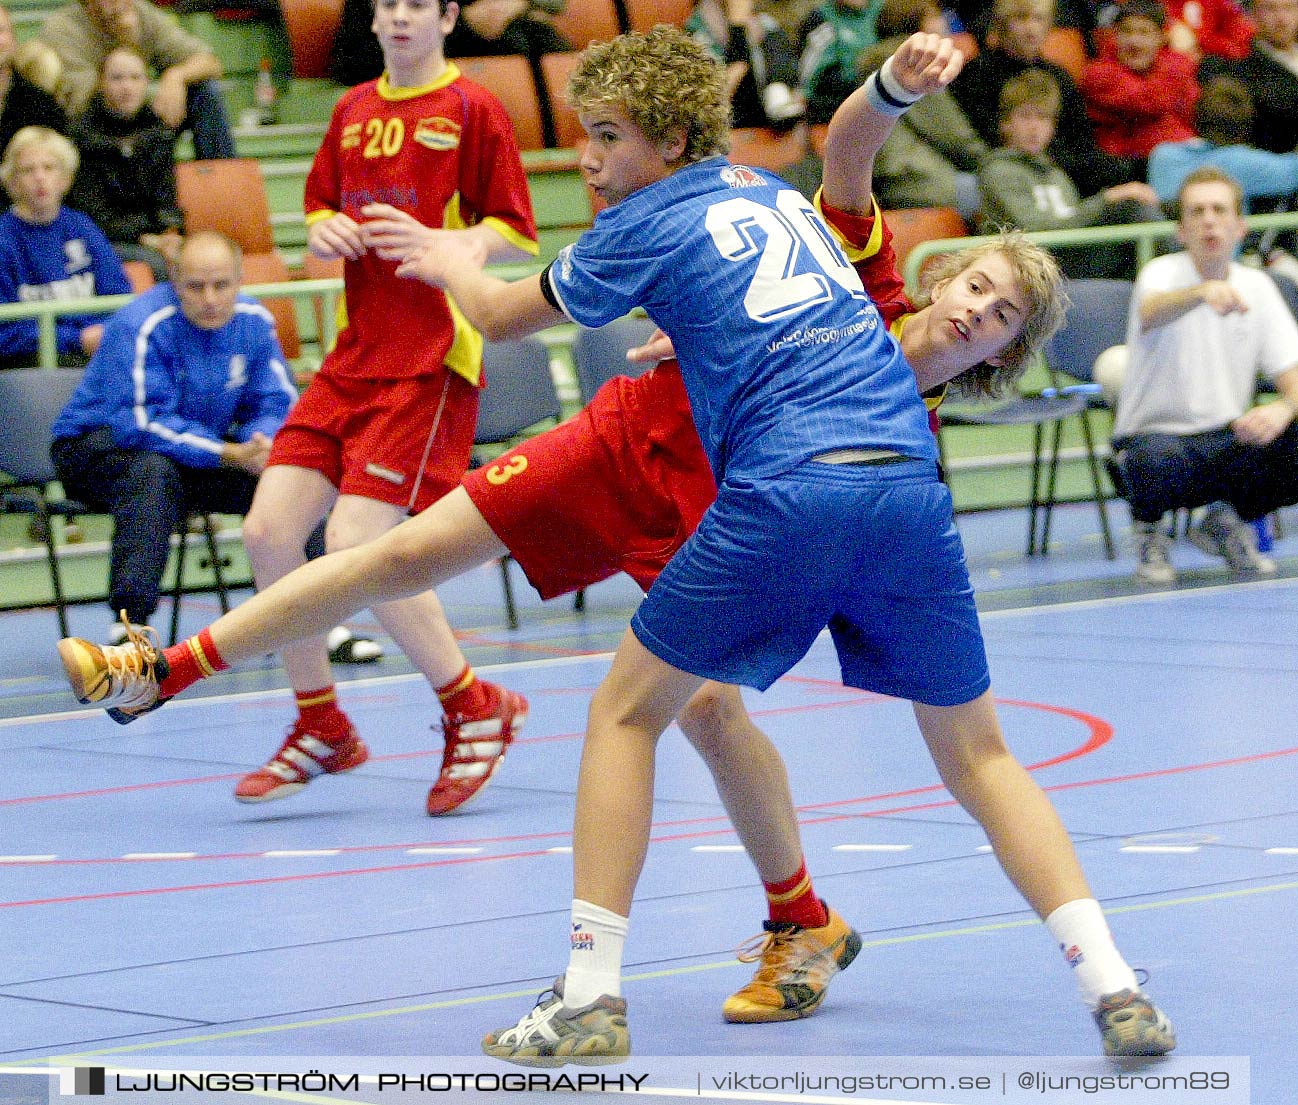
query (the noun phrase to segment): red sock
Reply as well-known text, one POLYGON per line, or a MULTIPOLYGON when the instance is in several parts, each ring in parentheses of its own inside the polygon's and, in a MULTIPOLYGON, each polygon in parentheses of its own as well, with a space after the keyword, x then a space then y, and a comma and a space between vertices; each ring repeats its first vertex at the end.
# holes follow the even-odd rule
POLYGON ((790 878, 773 883, 764 883, 771 921, 797 924, 807 928, 820 928, 829 922, 825 905, 816 895, 804 861, 797 872, 790 878))
POLYGON ((330 685, 318 690, 302 692, 294 692, 301 722, 312 732, 328 743, 334 736, 344 736, 349 731, 350 723, 339 707, 334 686, 330 685))
POLYGON ((209 630, 205 628, 199 634, 165 650, 164 655, 169 668, 169 674, 161 683, 159 689, 160 697, 167 698, 174 696, 196 682, 228 667, 213 642, 209 630))
POLYGON ((461 673, 445 685, 436 690, 444 712, 447 716, 474 719, 486 716, 494 706, 489 684, 479 680, 467 662, 461 673))

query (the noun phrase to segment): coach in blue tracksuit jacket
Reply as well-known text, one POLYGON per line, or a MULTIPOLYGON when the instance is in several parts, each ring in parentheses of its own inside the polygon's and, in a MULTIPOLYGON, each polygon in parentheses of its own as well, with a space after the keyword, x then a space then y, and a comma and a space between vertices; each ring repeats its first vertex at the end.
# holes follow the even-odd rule
POLYGON ((139 624, 147 623, 156 608, 171 535, 188 511, 246 513, 273 437, 297 396, 268 310, 238 292, 240 263, 237 247, 220 235, 204 231, 188 238, 181 250, 172 283, 153 288, 111 317, 82 383, 54 423, 51 454, 66 493, 112 515, 115 522, 109 586, 111 608, 139 624))

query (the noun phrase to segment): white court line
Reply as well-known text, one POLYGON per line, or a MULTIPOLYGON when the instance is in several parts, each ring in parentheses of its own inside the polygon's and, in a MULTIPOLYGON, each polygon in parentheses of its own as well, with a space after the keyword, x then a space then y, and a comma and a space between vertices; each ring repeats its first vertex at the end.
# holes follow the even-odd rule
POLYGON ((833 851, 852 852, 900 852, 910 850, 913 846, 909 844, 880 844, 858 843, 845 843, 833 846, 833 851))
POLYGON ((556 846, 546 849, 545 851, 551 854, 562 855, 571 855, 573 850, 571 846, 556 846))
POLYGON ((40 855, 12 855, 0 856, 0 863, 9 863, 13 864, 28 863, 42 863, 51 862, 57 860, 58 856, 53 854, 44 854, 40 855))
MULTIPOLYGON (((979 612, 979 620, 1002 619, 1006 617, 1054 613, 1064 609, 1086 610, 1115 605, 1125 605, 1142 602, 1172 602, 1194 597, 1224 593, 1230 593, 1244 589, 1263 589, 1286 588, 1298 585, 1298 578, 1273 578, 1272 579, 1236 582, 1164 592, 1112 596, 1072 601, 1062 601, 1036 606, 1014 607, 1000 610, 979 612)), ((984 597, 992 592, 983 591, 984 597)))
POLYGON ((1265 850, 1265 854, 1280 855, 1298 855, 1298 847, 1273 847, 1265 850))
POLYGON ((1130 853, 1155 854, 1190 854, 1197 853, 1200 849, 1200 845, 1154 845, 1123 845, 1119 851, 1130 853))

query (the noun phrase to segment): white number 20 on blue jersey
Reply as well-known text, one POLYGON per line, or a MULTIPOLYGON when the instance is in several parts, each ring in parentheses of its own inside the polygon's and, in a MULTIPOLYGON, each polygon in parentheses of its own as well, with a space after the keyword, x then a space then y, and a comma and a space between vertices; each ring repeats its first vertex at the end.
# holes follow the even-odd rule
POLYGON ((743 302, 749 317, 760 322, 772 321, 833 298, 832 281, 854 298, 867 299, 858 273, 847 261, 818 214, 801 194, 785 188, 777 192, 774 209, 741 196, 714 204, 707 212, 705 225, 723 259, 738 263, 758 258, 743 302), (809 266, 801 258, 805 249, 821 271, 796 272, 809 266), (753 231, 760 230, 766 238, 760 245, 753 231))

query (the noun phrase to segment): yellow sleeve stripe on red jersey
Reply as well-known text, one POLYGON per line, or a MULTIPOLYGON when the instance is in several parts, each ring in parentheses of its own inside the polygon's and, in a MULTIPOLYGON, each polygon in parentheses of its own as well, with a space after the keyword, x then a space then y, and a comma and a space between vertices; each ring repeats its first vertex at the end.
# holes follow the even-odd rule
POLYGON ((822 189, 818 189, 813 200, 814 207, 826 222, 835 239, 844 251, 849 261, 854 263, 876 255, 882 245, 882 215, 875 197, 871 197, 873 221, 870 238, 863 246, 859 246, 848 240, 839 229, 825 215, 822 205, 822 189))
MULTIPOLYGON (((921 395, 928 410, 932 411, 938 408, 945 399, 948 385, 942 384, 921 395)), ((891 335, 900 342, 902 331, 915 313, 911 312, 899 315, 888 328, 891 335)))
POLYGON ((308 227, 318 222, 331 217, 339 213, 331 209, 325 208, 321 208, 310 212, 305 215, 305 222, 308 227))
POLYGON ((493 216, 488 216, 482 220, 481 225, 490 227, 498 233, 512 245, 534 256, 539 255, 539 244, 537 240, 528 237, 518 231, 503 220, 493 216))

